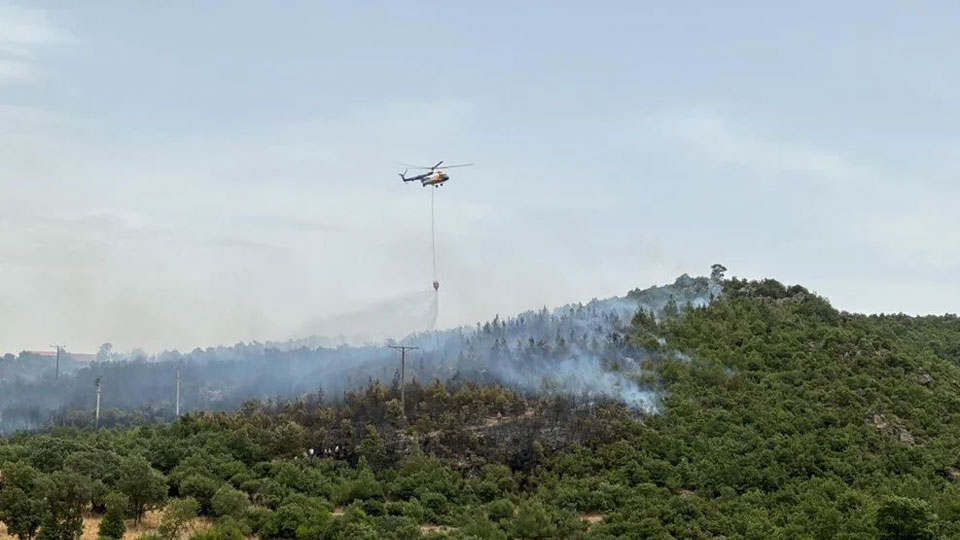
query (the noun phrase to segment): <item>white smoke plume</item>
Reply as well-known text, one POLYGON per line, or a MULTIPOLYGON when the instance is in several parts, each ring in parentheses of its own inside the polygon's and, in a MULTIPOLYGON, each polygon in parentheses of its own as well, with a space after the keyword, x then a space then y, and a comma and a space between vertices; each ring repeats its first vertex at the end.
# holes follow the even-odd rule
POLYGON ((389 339, 398 339, 415 332, 433 329, 437 319, 437 293, 432 290, 407 293, 379 302, 368 305, 360 309, 347 313, 312 321, 304 326, 304 333, 313 337, 285 342, 284 348, 307 346, 316 346, 361 345, 381 343, 389 339))
POLYGON ((321 390, 330 399, 337 399, 344 391, 357 389, 377 380, 389 385, 399 373, 398 353, 386 346, 399 331, 418 330, 399 341, 419 348, 407 356, 407 379, 502 384, 526 393, 554 393, 586 398, 619 400, 635 410, 656 413, 660 396, 653 388, 642 386, 647 351, 638 348, 624 337, 631 333, 631 321, 639 308, 661 316, 667 308, 704 305, 720 293, 719 284, 707 278, 680 277, 673 285, 634 291, 622 297, 522 313, 511 318, 443 331, 428 330, 435 322, 438 295, 432 290, 405 295, 364 308, 334 320, 317 321, 312 328, 329 332, 334 338, 311 338, 275 343, 250 343, 188 352, 169 351, 150 357, 140 352, 125 355, 114 353, 94 367, 70 370, 56 384, 50 376, 31 380, 19 376, 15 362, 0 368, 0 410, 4 414, 0 432, 10 427, 38 426, 43 412, 62 407, 89 410, 93 404, 93 379, 103 376, 104 406, 128 409, 172 410, 175 387, 175 363, 184 363, 181 411, 234 409, 248 399, 294 398, 321 390))

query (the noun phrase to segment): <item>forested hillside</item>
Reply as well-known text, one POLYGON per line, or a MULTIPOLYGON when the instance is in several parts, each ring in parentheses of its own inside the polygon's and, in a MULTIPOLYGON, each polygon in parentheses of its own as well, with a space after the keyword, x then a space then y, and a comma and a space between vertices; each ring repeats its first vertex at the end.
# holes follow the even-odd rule
MULTIPOLYGON (((864 316, 837 311, 827 301, 798 286, 786 287, 776 281, 724 281, 724 294, 710 302, 638 312, 624 332, 620 351, 629 350, 641 368, 621 371, 616 357, 604 359, 605 372, 616 372, 657 397, 655 408, 633 408, 618 395, 532 391, 455 378, 407 386, 404 406, 397 385, 374 384, 333 401, 314 394, 290 401, 248 402, 238 412, 190 413, 172 424, 99 430, 68 428, 1 440, 0 520, 23 539, 74 540, 79 512, 105 513, 103 535, 117 538, 119 516, 135 519, 151 508, 167 507, 160 535, 172 539, 183 532, 176 525, 195 513, 215 518, 214 528, 195 534, 197 540, 232 540, 255 535, 264 540, 467 538, 487 539, 612 538, 887 539, 960 538, 960 321, 955 317, 864 316)), ((519 358, 548 365, 565 361, 555 353, 519 358)))
MULTIPOLYGON (((284 342, 248 343, 195 350, 186 354, 171 350, 151 356, 139 351, 119 353, 105 343, 97 362, 80 368, 73 365, 56 377, 53 360, 9 355, 0 360, 0 434, 22 429, 41 429, 50 424, 82 426, 93 425, 96 379, 102 381, 103 426, 135 425, 174 418, 178 366, 181 371, 180 411, 232 411, 248 400, 296 399, 305 394, 322 392, 329 399, 338 399, 344 391, 361 389, 372 381, 388 383, 400 374, 398 352, 379 342, 361 346, 330 346, 328 339, 315 337, 284 342)), ((433 380, 503 384, 524 392, 543 392, 545 379, 560 392, 615 397, 645 410, 655 406, 655 395, 629 378, 639 370, 643 352, 626 340, 632 316, 641 308, 651 313, 672 312, 684 306, 703 306, 721 290, 717 278, 683 276, 670 285, 632 291, 625 296, 568 305, 550 311, 545 308, 456 329, 425 332, 404 337, 399 343, 419 348, 408 358, 406 377, 427 382, 433 380)))

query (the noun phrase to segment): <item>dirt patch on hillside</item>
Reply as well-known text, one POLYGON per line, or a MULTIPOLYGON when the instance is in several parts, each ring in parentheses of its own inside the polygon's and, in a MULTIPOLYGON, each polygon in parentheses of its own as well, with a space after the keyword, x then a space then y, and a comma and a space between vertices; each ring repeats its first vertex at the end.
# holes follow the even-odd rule
POLYGON ((580 515, 580 520, 587 522, 589 528, 591 528, 605 519, 605 515, 598 513, 585 513, 580 515))
POLYGON ((872 417, 867 419, 868 423, 872 424, 875 428, 888 435, 894 438, 900 442, 909 446, 916 444, 915 438, 902 422, 895 418, 888 419, 884 414, 874 414, 872 417))
POLYGON ((457 529, 454 527, 439 525, 433 525, 427 524, 425 525, 421 525, 420 528, 421 533, 425 535, 437 533, 438 534, 442 534, 452 532, 457 529))

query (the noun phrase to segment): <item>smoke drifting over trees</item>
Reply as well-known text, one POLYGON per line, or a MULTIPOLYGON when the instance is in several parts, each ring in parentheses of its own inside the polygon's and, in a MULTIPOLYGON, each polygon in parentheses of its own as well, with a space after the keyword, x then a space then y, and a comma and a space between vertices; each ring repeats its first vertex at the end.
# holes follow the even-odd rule
POLYGON ((316 335, 306 340, 291 340, 284 346, 288 348, 295 343, 314 347, 321 346, 357 345, 380 342, 392 337, 408 335, 417 332, 434 329, 437 320, 438 296, 437 291, 428 290, 409 293, 376 303, 348 313, 312 321, 304 327, 304 333, 312 333, 316 335))
MULTIPOLYGON (((327 336, 281 342, 240 344, 188 352, 168 351, 150 357, 141 351, 121 354, 104 345, 95 363, 81 367, 66 360, 59 381, 54 380, 48 361, 8 355, 0 361, 0 432, 41 428, 51 423, 86 423, 95 403, 95 379, 103 377, 102 425, 173 418, 175 406, 177 364, 182 364, 181 411, 235 409, 248 400, 290 399, 319 392, 327 401, 374 381, 399 384, 399 358, 388 346, 389 325, 360 325, 378 313, 382 322, 397 319, 429 327, 435 318, 436 296, 431 291, 393 300, 318 326, 327 336), (374 340, 364 346, 356 343, 362 339, 374 340)), ((499 317, 477 326, 410 334, 398 343, 420 347, 407 357, 406 380, 425 382, 436 379, 454 384, 470 381, 505 385, 524 392, 564 394, 620 400, 638 410, 655 411, 659 396, 643 371, 650 347, 626 336, 635 316, 671 317, 683 306, 704 306, 720 292, 718 280, 682 276, 671 285, 629 292, 626 296, 522 313, 506 320, 499 317)))

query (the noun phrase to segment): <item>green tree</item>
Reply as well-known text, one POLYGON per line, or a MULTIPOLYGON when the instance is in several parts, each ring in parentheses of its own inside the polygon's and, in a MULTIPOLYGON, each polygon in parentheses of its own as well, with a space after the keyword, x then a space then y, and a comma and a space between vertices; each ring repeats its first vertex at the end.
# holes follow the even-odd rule
POLYGON ((264 525, 260 533, 261 538, 268 539, 283 539, 296 538, 297 529, 309 523, 309 511, 301 505, 297 504, 284 504, 279 508, 264 525))
POLYGON ((374 520, 361 509, 355 506, 348 509, 344 516, 333 523, 334 526, 327 536, 332 536, 334 540, 379 540, 381 536, 378 531, 374 520))
POLYGON ((100 480, 109 486, 116 483, 121 460, 114 452, 99 450, 84 450, 73 454, 68 455, 64 461, 63 469, 78 473, 94 480, 100 480))
POLYGON ((36 494, 28 494, 19 487, 14 486, 4 488, 0 494, 0 521, 6 524, 8 533, 15 535, 21 540, 30 540, 35 537, 42 521, 44 509, 42 501, 36 494))
POLYGON ((548 512, 541 501, 537 500, 527 500, 521 504, 513 521, 511 529, 513 538, 535 540, 553 538, 556 534, 556 527, 552 521, 548 512))
POLYGON ((356 478, 345 482, 340 488, 337 497, 339 503, 348 504, 356 500, 384 499, 383 487, 377 480, 371 469, 365 465, 365 461, 362 457, 356 478))
POLYGON ((89 482, 87 478, 72 472, 57 471, 53 473, 43 483, 42 491, 44 499, 44 514, 40 531, 37 538, 41 540, 76 540, 83 534, 83 520, 82 513, 90 498, 89 482))
POLYGON ((303 427, 293 421, 289 421, 278 424, 274 429, 274 433, 271 442, 271 450, 274 455, 287 457, 291 457, 299 454, 303 452, 304 445, 305 431, 303 427))
POLYGON ((221 521, 213 527, 196 533, 191 536, 189 540, 245 540, 246 537, 237 523, 225 523, 221 521))
POLYGON ((232 516, 236 517, 241 515, 249 505, 249 500, 246 494, 228 486, 224 486, 219 489, 212 498, 211 507, 213 515, 218 516, 232 516))
POLYGON ((877 510, 876 519, 879 540, 931 540, 935 538, 934 527, 936 517, 925 501, 903 497, 892 497, 884 502, 877 510))
POLYGON ((129 509, 129 500, 123 493, 114 492, 107 495, 105 499, 106 512, 103 517, 100 523, 99 532, 100 537, 106 537, 118 540, 122 538, 126 530, 124 519, 129 509))
POLYGON ((189 497, 185 498, 171 500, 166 507, 158 530, 158 535, 164 540, 178 540, 187 529, 191 521, 196 518, 198 514, 199 504, 195 499, 189 497))
POLYGON ((221 482, 206 476, 195 474, 184 479, 180 485, 180 495, 194 498, 199 505, 199 510, 202 515, 210 515, 213 497, 221 486, 221 482))
POLYGON ((481 512, 474 512, 465 517, 465 520, 459 531, 463 535, 470 538, 475 538, 483 540, 506 540, 507 536, 505 532, 500 529, 497 524, 493 522, 481 512))
POLYGON ((710 276, 711 280, 719 282, 723 280, 725 272, 727 272, 727 268, 721 264, 718 263, 711 265, 711 274, 710 276))
POLYGON ((382 538, 375 525, 364 522, 352 522, 346 524, 336 537, 336 540, 379 540, 382 538))
POLYGON ((139 523, 147 509, 160 507, 166 499, 167 493, 167 487, 162 474, 152 468, 146 460, 138 456, 124 460, 121 466, 120 478, 117 485, 120 491, 128 497, 130 507, 134 514, 135 523, 139 523))
POLYGON ((30 540, 36 535, 42 521, 44 509, 42 502, 41 483, 44 475, 32 467, 22 462, 3 463, 3 488, 0 492, 0 520, 6 524, 8 532, 17 536, 22 540, 30 540))
POLYGON ((366 433, 360 445, 360 455, 365 458, 371 467, 378 469, 385 466, 387 458, 385 441, 375 426, 369 423, 366 427, 366 433))
POLYGON ((85 445, 71 438, 49 436, 45 435, 31 439, 28 443, 31 453, 29 457, 30 464, 42 472, 49 473, 63 469, 67 457, 86 449, 85 445))
POLYGON ((679 316, 680 312, 679 307, 674 297, 671 295, 666 303, 663 308, 663 316, 668 319, 673 319, 679 316))
POLYGON ((499 499, 489 504, 487 508, 490 518, 499 521, 513 517, 514 513, 513 504, 507 499, 499 499))
POLYGON ((104 513, 106 509, 105 500, 106 496, 112 491, 102 480, 97 479, 90 482, 91 506, 91 510, 96 513, 104 513))
POLYGON ((385 414, 388 422, 394 429, 401 429, 406 427, 406 417, 398 399, 391 399, 386 404, 386 409, 385 414))

